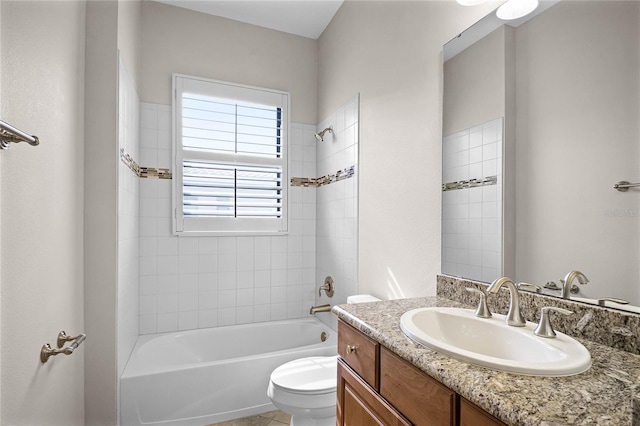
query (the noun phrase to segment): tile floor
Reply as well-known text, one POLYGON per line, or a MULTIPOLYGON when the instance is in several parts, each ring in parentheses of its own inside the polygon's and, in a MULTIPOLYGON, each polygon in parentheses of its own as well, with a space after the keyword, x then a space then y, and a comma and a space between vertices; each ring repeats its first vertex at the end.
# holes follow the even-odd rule
POLYGON ((288 426, 290 423, 290 415, 281 411, 272 411, 254 416, 237 419, 214 424, 208 426, 288 426))

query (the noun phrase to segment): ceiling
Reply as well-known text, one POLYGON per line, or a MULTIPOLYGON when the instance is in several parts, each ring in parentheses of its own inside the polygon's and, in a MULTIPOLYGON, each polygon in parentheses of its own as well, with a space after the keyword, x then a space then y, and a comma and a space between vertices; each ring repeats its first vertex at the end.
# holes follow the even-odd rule
POLYGON ((344 1, 342 0, 153 0, 163 3, 259 26, 301 36, 317 40, 344 1))

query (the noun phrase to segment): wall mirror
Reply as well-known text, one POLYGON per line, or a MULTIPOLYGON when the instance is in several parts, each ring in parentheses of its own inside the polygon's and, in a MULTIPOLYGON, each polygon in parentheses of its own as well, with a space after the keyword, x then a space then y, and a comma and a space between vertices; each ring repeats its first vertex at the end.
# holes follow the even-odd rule
POLYGON ((640 188, 631 188, 624 193, 613 188, 618 181, 640 182, 640 1, 544 1, 534 14, 516 21, 500 21, 493 12, 444 46, 442 273, 488 282, 502 275, 533 285, 528 289, 559 297, 562 292, 544 287, 552 281, 560 288, 562 278, 572 270, 580 270, 590 281, 585 285, 576 284, 572 299, 597 304, 599 299, 614 298, 629 302, 625 305, 603 300, 605 306, 640 312, 640 264, 640 188))

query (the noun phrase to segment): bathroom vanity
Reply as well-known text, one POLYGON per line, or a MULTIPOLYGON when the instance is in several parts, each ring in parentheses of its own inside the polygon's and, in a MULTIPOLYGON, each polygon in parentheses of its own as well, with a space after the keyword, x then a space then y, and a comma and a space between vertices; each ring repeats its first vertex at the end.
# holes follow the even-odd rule
POLYGON ((500 426, 505 424, 488 413, 432 378, 419 369, 340 319, 338 327, 339 342, 337 351, 341 357, 338 361, 338 400, 337 425, 435 425, 500 426))
POLYGON ((466 363, 428 349, 405 336, 399 327, 401 314, 412 309, 433 306, 472 308, 442 296, 337 306, 332 310, 339 317, 338 340, 338 425, 356 424, 361 425, 513 425, 631 425, 636 383, 640 383, 640 356, 588 340, 578 339, 591 353, 592 367, 584 373, 563 377, 536 377, 497 371, 466 363))

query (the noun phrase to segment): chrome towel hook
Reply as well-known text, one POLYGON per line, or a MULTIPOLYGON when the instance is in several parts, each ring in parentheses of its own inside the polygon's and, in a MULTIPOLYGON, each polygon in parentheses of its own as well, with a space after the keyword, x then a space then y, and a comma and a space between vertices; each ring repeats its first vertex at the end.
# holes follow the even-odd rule
POLYGON ((621 192, 627 192, 629 188, 638 187, 640 186, 640 183, 631 183, 627 181, 620 181, 615 184, 614 184, 613 188, 621 192))
POLYGON ((60 354, 71 355, 86 338, 86 334, 80 334, 73 337, 66 335, 65 331, 61 331, 58 335, 57 341, 57 345, 59 349, 53 349, 49 343, 45 344, 42 348, 40 354, 40 359, 42 363, 46 363, 50 357, 60 354), (62 349, 62 348, 67 341, 73 341, 70 345, 62 349))

